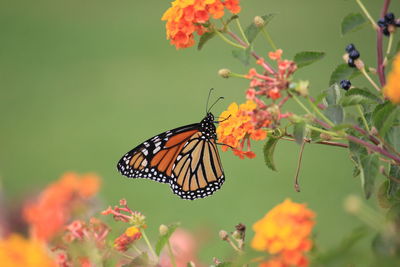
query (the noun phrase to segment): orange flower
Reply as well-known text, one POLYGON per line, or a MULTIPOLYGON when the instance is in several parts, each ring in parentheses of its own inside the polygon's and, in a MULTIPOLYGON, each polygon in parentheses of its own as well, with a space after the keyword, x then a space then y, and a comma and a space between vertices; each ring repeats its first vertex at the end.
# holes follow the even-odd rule
POLYGON ((294 266, 303 267, 308 266, 308 261, 305 255, 312 247, 312 240, 310 240, 310 235, 315 222, 314 221, 315 214, 303 204, 294 203, 290 199, 286 199, 283 203, 279 204, 270 211, 260 220, 253 225, 255 235, 251 243, 251 245, 254 249, 267 252, 273 255, 272 259, 262 264, 261 266, 294 266))
POLYGON ((245 157, 254 158, 255 154, 250 149, 250 139, 257 140, 262 140, 266 138, 266 132, 261 129, 256 129, 253 120, 254 111, 256 110, 257 106, 253 101, 249 100, 246 103, 239 106, 236 103, 232 103, 227 110, 221 113, 220 118, 227 118, 220 123, 217 129, 218 139, 219 142, 228 145, 222 147, 223 152, 227 150, 229 146, 233 148, 233 152, 242 159, 245 157), (242 151, 246 142, 247 140, 247 151, 242 151))
POLYGON ((69 220, 71 212, 85 200, 90 197, 96 194, 100 186, 100 181, 98 177, 92 174, 87 174, 80 177, 75 173, 66 173, 57 181, 49 185, 39 196, 35 202, 26 204, 23 213, 25 220, 31 225, 31 234, 35 237, 47 241, 54 237, 63 227, 69 220))
POLYGON ((126 251, 133 242, 141 238, 142 234, 141 235, 140 229, 134 226, 130 226, 132 227, 127 228, 124 233, 117 238, 115 239, 114 244, 115 249, 122 252, 126 251))
POLYGON ((398 53, 395 58, 392 65, 392 69, 388 76, 387 82, 384 88, 384 94, 392 103, 399 104, 400 102, 400 53, 398 53))
POLYGON ((45 247, 43 243, 42 243, 37 240, 30 239, 26 239, 21 236, 16 234, 12 234, 7 238, 0 241, 0 260, 1 266, 6 267, 22 266, 27 267, 34 267, 38 266, 45 267, 54 267, 57 265, 55 263, 48 254, 45 247))
POLYGON ((207 23, 211 17, 215 19, 218 19, 224 16, 224 7, 231 11, 232 13, 236 14, 240 12, 239 0, 225 0, 224 2, 220 0, 175 0, 171 5, 171 6, 163 15, 161 19, 167 21, 166 25, 167 39, 171 41, 171 44, 176 46, 177 49, 182 48, 186 48, 194 45, 194 31, 199 35, 201 35, 208 30, 202 25, 207 23))

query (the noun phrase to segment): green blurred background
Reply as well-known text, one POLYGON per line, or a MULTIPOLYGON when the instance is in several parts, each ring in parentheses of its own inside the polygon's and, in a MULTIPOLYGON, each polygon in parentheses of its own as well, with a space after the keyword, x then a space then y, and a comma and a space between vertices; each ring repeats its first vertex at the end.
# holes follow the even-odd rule
MULTIPOLYGON (((280 172, 271 172, 263 163, 262 142, 253 144, 257 157, 252 160, 240 160, 231 153, 221 153, 227 180, 222 189, 211 197, 194 201, 185 201, 172 194, 169 186, 145 180, 126 179, 115 170, 116 162, 124 153, 151 136, 169 129, 202 120, 208 88, 216 88, 215 96, 223 95, 226 99, 214 108, 214 114, 220 114, 232 101, 243 102, 247 81, 238 79, 221 79, 216 72, 221 68, 228 68, 241 74, 249 69, 231 56, 231 48, 218 39, 214 39, 200 52, 193 48, 177 51, 165 38, 165 24, 159 18, 170 5, 170 1, 95 1, 59 0, 19 1, 1 0, 0 5, 0 118, 0 172, 3 188, 8 199, 20 199, 39 190, 62 175, 65 171, 95 172, 103 178, 101 197, 104 206, 116 204, 119 199, 126 198, 131 207, 143 212, 147 217, 151 237, 156 235, 159 224, 180 221, 183 227, 195 231, 209 231, 208 245, 202 248, 201 258, 209 264, 212 256, 223 257, 232 253, 227 245, 217 240, 217 234, 220 229, 232 230, 234 225, 241 222, 249 226, 248 237, 252 236, 251 225, 271 208, 288 197, 299 202, 306 202, 317 214, 316 231, 318 244, 324 250, 339 242, 359 221, 343 211, 343 199, 350 193, 361 195, 360 181, 352 176, 352 167, 346 149, 313 145, 306 145, 301 174, 301 193, 296 193, 292 187, 299 148, 296 144, 284 141, 278 144, 275 160, 280 172)), ((284 58, 292 58, 295 53, 306 50, 326 51, 327 55, 323 60, 296 73, 296 79, 311 80, 311 93, 315 95, 327 87, 330 74, 336 65, 340 64, 345 45, 354 42, 368 65, 375 65, 375 35, 370 27, 344 37, 340 35, 340 20, 350 12, 360 12, 354 1, 289 0, 281 1, 254 0, 242 2, 241 22, 246 26, 256 14, 278 13, 268 28, 275 41, 284 51, 284 58)), ((378 19, 381 1, 364 1, 374 17, 378 19)), ((258 53, 266 56, 270 49, 261 37, 255 47, 258 53)), ((300 111, 295 105, 287 105, 291 110, 300 111)), ((361 78, 353 82, 363 83, 361 78)))

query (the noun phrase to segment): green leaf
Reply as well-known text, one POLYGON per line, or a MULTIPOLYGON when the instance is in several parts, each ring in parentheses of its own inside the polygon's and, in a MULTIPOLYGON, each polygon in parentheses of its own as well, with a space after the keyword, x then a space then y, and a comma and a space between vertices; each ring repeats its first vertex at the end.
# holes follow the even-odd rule
POLYGON ((245 35, 250 44, 253 42, 263 27, 264 27, 272 20, 275 15, 276 14, 271 13, 266 15, 260 16, 263 18, 264 22, 264 26, 262 27, 257 27, 253 22, 247 27, 245 31, 245 35))
POLYGON ((279 138, 270 137, 266 143, 265 143, 263 151, 264 151, 264 157, 265 163, 267 166, 269 168, 274 171, 277 171, 274 161, 273 157, 276 145, 278 143, 279 139, 279 138))
POLYGON ((372 192, 373 192, 375 179, 378 173, 379 167, 379 155, 376 153, 372 154, 370 154, 360 158, 361 168, 360 176, 361 178, 361 183, 365 196, 367 199, 371 196, 372 192))
POLYGON ((158 241, 155 247, 156 253, 157 255, 161 255, 160 254, 163 248, 167 243, 169 239, 174 232, 179 226, 179 223, 175 223, 168 226, 168 230, 166 234, 160 236, 158 241))
MULTIPOLYGON (((387 193, 390 200, 400 200, 400 183, 398 183, 394 181, 391 179, 390 180, 389 178, 388 183, 387 193)), ((400 179, 400 167, 392 164, 390 167, 389 176, 393 177, 394 178, 400 179)))
POLYGON ((325 90, 321 92, 315 99, 314 103, 317 105, 325 98, 326 98, 327 94, 327 91, 325 90))
POLYGON ((332 84, 329 88, 325 90, 326 94, 324 99, 323 100, 323 101, 326 106, 335 105, 339 104, 339 102, 342 96, 342 91, 338 85, 338 84, 334 83, 336 84, 332 84))
POLYGON ((379 97, 378 97, 374 94, 370 92, 366 89, 352 88, 352 89, 346 92, 345 96, 341 99, 340 104, 343 106, 350 106, 360 104, 367 104, 380 103, 381 101, 379 97))
POLYGON ((249 65, 250 57, 250 47, 246 48, 248 49, 236 49, 232 51, 232 55, 239 60, 245 65, 249 65))
POLYGON ((341 80, 354 78, 355 77, 359 75, 360 73, 356 68, 352 68, 350 67, 346 64, 340 64, 342 65, 338 65, 334 71, 332 73, 329 82, 329 86, 330 86, 335 83, 337 83, 339 84, 341 80))
POLYGON ((386 140, 395 150, 399 152, 400 150, 400 126, 394 126, 390 128, 386 135, 386 140))
POLYGON ((298 53, 294 56, 294 60, 296 63, 298 68, 301 68, 311 64, 321 59, 325 56, 325 53, 323 52, 305 51, 304 52, 300 52, 298 53))
POLYGON ((295 124, 294 123, 293 134, 293 135, 295 139, 296 143, 300 145, 303 144, 305 135, 306 135, 306 123, 303 121, 295 124))
POLYGON ((386 133, 393 125, 394 120, 396 119, 396 115, 398 110, 396 108, 397 106, 393 104, 389 101, 386 102, 377 106, 373 112, 372 117, 373 124, 377 129, 380 135, 384 137, 385 137, 386 133))
POLYGON ((215 32, 205 32, 200 38, 198 45, 198 50, 201 50, 205 44, 207 42, 212 39, 216 35, 215 32))
POLYGON ((215 266, 219 267, 228 267, 235 266, 230 262, 225 262, 221 263, 219 263, 219 264, 215 266))
POLYGON ((343 108, 339 105, 330 105, 324 110, 324 114, 334 123, 337 124, 341 124, 343 121, 344 117, 344 113, 343 108))
POLYGON ((354 32, 362 28, 362 26, 364 26, 366 21, 364 17, 359 13, 350 13, 342 20, 341 27, 341 34, 344 35, 347 33, 352 32, 354 32))

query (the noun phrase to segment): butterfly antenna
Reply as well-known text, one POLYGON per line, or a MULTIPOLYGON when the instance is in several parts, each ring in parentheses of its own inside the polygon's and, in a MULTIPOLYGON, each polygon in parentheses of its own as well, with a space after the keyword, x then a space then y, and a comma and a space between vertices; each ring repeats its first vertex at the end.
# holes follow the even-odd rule
POLYGON ((224 97, 219 97, 211 106, 207 111, 207 114, 212 108, 219 100, 224 99, 224 97))
POLYGON ((209 91, 207 100, 206 105, 206 115, 208 112, 208 107, 209 101, 211 94, 214 89, 215 88, 211 88, 209 91))

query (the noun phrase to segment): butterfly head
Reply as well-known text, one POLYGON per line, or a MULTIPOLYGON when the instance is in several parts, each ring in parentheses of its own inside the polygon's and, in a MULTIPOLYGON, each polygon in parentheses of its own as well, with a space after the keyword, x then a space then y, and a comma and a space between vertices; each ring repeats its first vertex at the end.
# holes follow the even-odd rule
POLYGON ((216 128, 214 124, 215 121, 213 120, 215 119, 214 115, 210 112, 207 113, 207 114, 202 120, 199 125, 200 125, 200 130, 204 136, 208 139, 216 139, 216 128))

